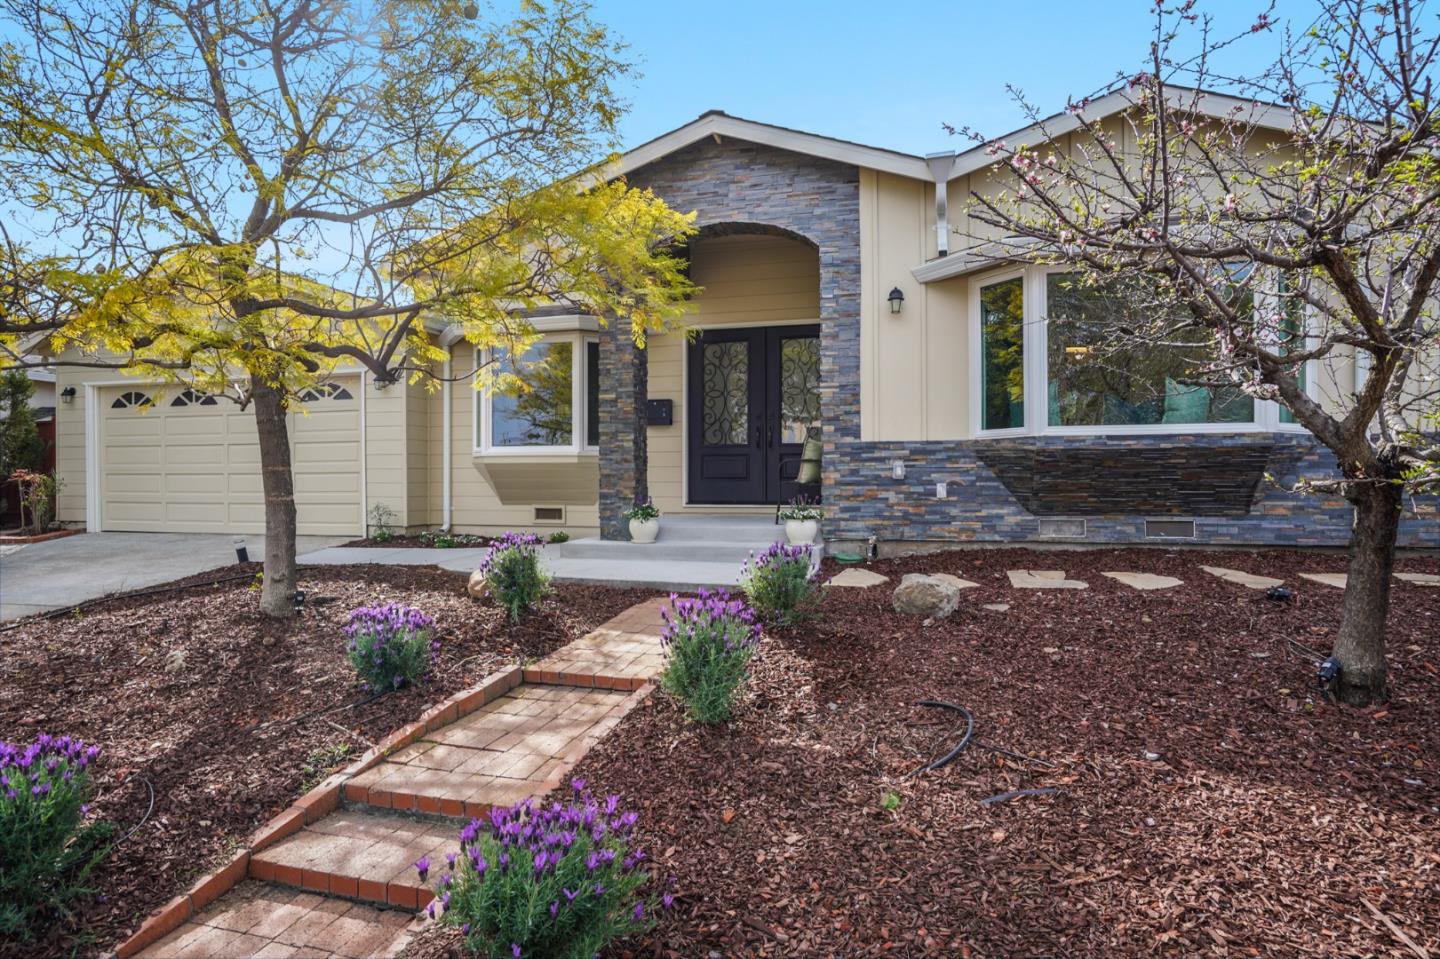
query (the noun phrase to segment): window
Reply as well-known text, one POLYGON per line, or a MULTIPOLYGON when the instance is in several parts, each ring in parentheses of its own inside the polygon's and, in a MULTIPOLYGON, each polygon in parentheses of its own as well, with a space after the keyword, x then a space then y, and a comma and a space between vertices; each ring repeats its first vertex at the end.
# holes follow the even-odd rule
POLYGON ((171 400, 170 407, 184 407, 193 405, 208 406, 217 405, 217 400, 214 396, 196 391, 192 389, 185 389, 171 400))
POLYGON ((599 340, 586 340, 585 410, 586 430, 586 446, 596 448, 600 445, 599 364, 599 340))
MULTIPOLYGON (((971 427, 978 435, 1113 435, 1301 429, 1279 404, 1255 399, 1234 385, 1201 385, 1198 373, 1212 354, 1208 331, 1168 321, 1158 298, 1122 294, 1119 289, 1085 285, 1073 269, 1032 266, 999 271, 977 278, 970 284, 969 367, 971 427), (1110 335, 1119 323, 1140 334, 1122 341, 1110 335)), ((1250 277, 1248 264, 1231 267, 1229 285, 1240 311, 1273 309, 1275 298, 1250 277)), ((1286 297, 1279 337, 1282 348, 1300 349, 1305 342, 1305 311, 1298 297, 1286 297)), ((1301 384, 1313 393, 1315 369, 1300 370, 1301 384)))
POLYGON ((486 390, 478 408, 477 451, 492 453, 575 453, 599 446, 599 345, 593 337, 564 334, 550 335, 532 345, 517 360, 497 350, 495 373, 513 376, 521 385, 509 390, 486 390))
POLYGON ((138 391, 126 391, 118 396, 111 404, 111 408, 115 409, 136 408, 147 408, 153 405, 153 400, 149 395, 138 391))
POLYGON ((1234 387, 1194 385, 1194 371, 1205 355, 1207 334, 1200 330, 1177 332, 1178 324, 1168 322, 1144 305, 1144 296, 1127 295, 1119 289, 1084 285, 1076 273, 1049 273, 1046 277, 1046 332, 1047 424, 1051 427, 1181 425, 1254 422, 1254 400, 1234 387), (1165 345, 1115 343, 1111 335, 1117 324, 1168 341, 1165 345), (1194 351, 1173 343, 1177 339, 1194 341, 1194 351))
POLYGON ((303 402, 309 403, 328 398, 339 401, 352 400, 353 397, 349 390, 335 383, 324 383, 311 388, 304 389, 298 394, 298 398, 303 402))
POLYGON ((1016 276, 981 287, 979 297, 981 374, 981 429, 986 430, 1020 429, 1024 427, 1024 277, 1016 276))
MULTIPOLYGON (((1280 316, 1279 351, 1282 355, 1294 351, 1307 349, 1305 334, 1305 302, 1287 280, 1282 276, 1278 292, 1280 316)), ((1296 373, 1300 390, 1308 392, 1309 387, 1308 366, 1308 362, 1301 364, 1296 373)), ((1293 412, 1281 403, 1279 410, 1279 423, 1287 425, 1298 425, 1293 412)))

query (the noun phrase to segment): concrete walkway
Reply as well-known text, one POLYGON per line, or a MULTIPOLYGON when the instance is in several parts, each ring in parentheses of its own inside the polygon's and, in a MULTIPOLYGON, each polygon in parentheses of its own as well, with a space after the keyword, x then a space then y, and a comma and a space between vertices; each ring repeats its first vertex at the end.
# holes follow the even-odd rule
POLYGON ((422 925, 413 915, 433 899, 432 889, 418 878, 414 863, 425 856, 440 873, 447 852, 456 852, 464 820, 559 788, 572 768, 650 689, 647 683, 660 669, 661 602, 652 600, 630 609, 522 673, 524 682, 465 716, 427 726, 428 732, 343 784, 341 807, 249 856, 247 879, 138 955, 146 959, 224 956, 233 959, 365 959, 398 955, 422 925))
MULTIPOLYGON (((31 544, 0 554, 0 621, 69 606, 106 595, 158 585, 235 563, 235 537, 227 534, 142 533, 106 532, 83 534, 31 544)), ((301 536, 296 545, 302 554, 345 540, 341 537, 301 536)), ((252 560, 263 559, 263 536, 253 535, 243 537, 252 560)))

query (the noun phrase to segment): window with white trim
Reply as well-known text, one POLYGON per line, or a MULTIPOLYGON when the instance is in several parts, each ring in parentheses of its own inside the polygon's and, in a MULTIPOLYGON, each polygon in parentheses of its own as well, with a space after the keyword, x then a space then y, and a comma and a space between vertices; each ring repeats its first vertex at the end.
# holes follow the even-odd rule
POLYGON ((582 333, 548 334, 528 348, 522 356, 513 358, 498 348, 493 354, 497 374, 514 375, 524 387, 505 391, 487 388, 477 395, 476 452, 487 455, 524 454, 573 454, 596 451, 599 439, 598 369, 599 349, 597 337, 582 333))
MULTIPOLYGON (((971 399, 973 428, 978 435, 999 436, 1030 434, 1120 434, 1263 431, 1299 428, 1280 404, 1256 400, 1232 385, 1196 385, 1194 371, 1206 358, 1209 347, 1204 330, 1176 335, 1177 324, 1156 323, 1131 296, 1080 282, 1078 274, 1060 267, 1032 267, 992 273, 971 282, 971 399), (1116 344, 1106 335, 1127 310, 1136 314, 1127 325, 1138 330, 1166 330, 1164 344, 1116 344)), ((1294 298, 1285 298, 1287 319, 1281 334, 1298 349, 1304 345, 1304 311, 1294 298)), ((1301 385, 1308 390, 1315 377, 1301 370, 1301 385)), ((1253 304, 1254 296, 1248 289, 1238 294, 1253 304)))

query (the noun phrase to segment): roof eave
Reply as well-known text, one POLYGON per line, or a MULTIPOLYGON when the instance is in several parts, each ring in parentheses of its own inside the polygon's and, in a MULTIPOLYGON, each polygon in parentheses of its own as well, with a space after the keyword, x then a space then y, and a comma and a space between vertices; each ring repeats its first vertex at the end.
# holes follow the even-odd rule
POLYGON ((637 147, 616 158, 603 170, 607 178, 626 175, 708 137, 730 138, 929 182, 933 180, 924 158, 747 120, 712 111, 685 125, 637 147))

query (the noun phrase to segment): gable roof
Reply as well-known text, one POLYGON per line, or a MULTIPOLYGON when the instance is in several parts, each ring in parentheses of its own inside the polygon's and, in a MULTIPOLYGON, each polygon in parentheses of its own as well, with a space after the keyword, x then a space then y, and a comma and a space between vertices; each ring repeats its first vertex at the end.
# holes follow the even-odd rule
MULTIPOLYGON (((1136 102, 1124 88, 1087 101, 1078 111, 1057 113, 1000 137, 993 138, 955 155, 946 179, 952 180, 996 163, 996 158, 990 151, 991 145, 1003 141, 1008 147, 1035 146, 1079 129, 1082 121, 1094 122, 1137 106, 1136 102)), ((1288 107, 1189 87, 1166 85, 1167 100, 1172 107, 1187 109, 1215 119, 1246 122, 1258 127, 1279 130, 1292 130, 1293 114, 1288 107)))
MULTIPOLYGON (((991 144, 1002 141, 1012 147, 1037 145, 1080 128, 1082 119, 1094 122, 1137 105, 1123 88, 1088 101, 1076 112, 1059 112, 1014 131, 950 156, 948 170, 945 164, 947 153, 937 153, 924 157, 733 116, 719 110, 710 110, 684 125, 625 152, 603 171, 608 177, 625 175, 708 137, 732 138, 929 182, 947 182, 995 163, 995 156, 988 151, 991 144)), ((1183 86, 1167 85, 1170 103, 1216 119, 1239 120, 1264 128, 1290 130, 1293 113, 1283 106, 1183 86)))
POLYGON ((711 110, 682 126, 636 147, 621 155, 605 172, 611 176, 625 175, 708 137, 727 137, 857 166, 927 181, 932 179, 923 157, 731 116, 719 110, 711 110))

